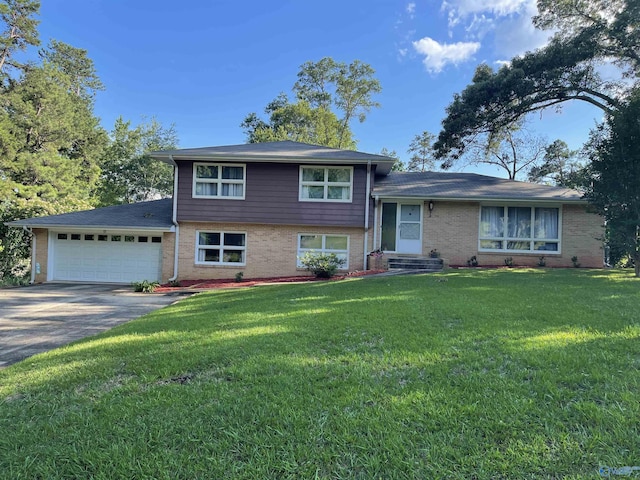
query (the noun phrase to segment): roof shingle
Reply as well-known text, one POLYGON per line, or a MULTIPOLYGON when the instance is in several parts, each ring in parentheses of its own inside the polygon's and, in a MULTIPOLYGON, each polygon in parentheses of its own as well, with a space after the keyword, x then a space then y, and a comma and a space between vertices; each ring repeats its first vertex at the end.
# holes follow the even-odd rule
POLYGON ((22 226, 33 227, 64 227, 103 228, 150 229, 167 231, 172 229, 172 198, 113 206, 49 216, 31 218, 7 223, 8 225, 18 227, 22 226))
POLYGON ((585 202, 579 192, 569 189, 517 181, 470 173, 428 172, 393 172, 387 176, 376 180, 373 191, 374 195, 386 197, 440 199, 538 201, 577 202, 581 203, 585 202))

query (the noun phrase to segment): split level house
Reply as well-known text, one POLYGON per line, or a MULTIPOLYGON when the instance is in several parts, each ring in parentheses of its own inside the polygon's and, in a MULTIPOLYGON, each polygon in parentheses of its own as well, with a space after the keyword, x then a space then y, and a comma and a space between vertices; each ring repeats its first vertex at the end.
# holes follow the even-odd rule
POLYGON ((394 158, 286 141, 153 152, 151 157, 174 166, 174 198, 15 221, 8 224, 32 231, 32 281, 125 282, 144 280, 166 282, 172 280, 232 278, 241 271, 246 278, 308 275, 299 260, 308 251, 334 253, 345 260, 344 271, 366 270, 370 251, 382 251, 384 259, 421 259, 436 250, 448 266, 464 265, 473 256, 480 266, 502 265, 508 256, 518 265, 536 265, 543 256, 548 267, 570 267, 574 256, 583 267, 602 267, 602 218, 590 212, 578 191, 469 173, 425 172, 391 172, 394 158))

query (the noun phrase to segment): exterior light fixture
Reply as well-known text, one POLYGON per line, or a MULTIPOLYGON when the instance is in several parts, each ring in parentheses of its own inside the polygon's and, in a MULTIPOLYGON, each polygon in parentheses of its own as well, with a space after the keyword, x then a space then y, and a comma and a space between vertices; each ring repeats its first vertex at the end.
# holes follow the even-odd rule
POLYGON ((434 204, 433 200, 430 200, 428 204, 429 216, 430 218, 432 213, 432 212, 434 208, 434 204))

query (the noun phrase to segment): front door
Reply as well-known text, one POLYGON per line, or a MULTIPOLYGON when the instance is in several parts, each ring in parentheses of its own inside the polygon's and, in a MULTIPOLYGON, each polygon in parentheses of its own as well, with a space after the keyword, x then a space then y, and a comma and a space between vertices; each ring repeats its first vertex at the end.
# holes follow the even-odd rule
POLYGON ((408 203, 384 202, 382 206, 382 218, 381 247, 383 251, 411 254, 422 254, 422 203, 408 203))

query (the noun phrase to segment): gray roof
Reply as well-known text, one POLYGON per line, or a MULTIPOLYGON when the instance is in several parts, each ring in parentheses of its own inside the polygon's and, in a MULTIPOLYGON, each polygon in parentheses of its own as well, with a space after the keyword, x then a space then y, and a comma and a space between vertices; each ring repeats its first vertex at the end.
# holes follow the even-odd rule
POLYGON ((174 165, 173 160, 208 160, 212 159, 238 161, 283 162, 298 162, 303 161, 340 164, 349 163, 354 164, 371 163, 377 166, 377 172, 381 174, 388 174, 396 159, 385 156, 348 150, 337 149, 291 141, 278 141, 274 142, 257 143, 223 146, 171 150, 151 152, 151 157, 174 165))
POLYGON ((517 181, 470 173, 428 172, 393 172, 386 177, 376 179, 373 195, 384 197, 438 199, 477 200, 500 200, 523 201, 575 202, 584 203, 581 194, 575 190, 517 181))
POLYGON ((159 200, 112 206, 57 215, 37 217, 9 222, 6 225, 18 227, 22 226, 50 228, 62 227, 126 229, 170 231, 173 227, 172 218, 172 198, 159 200))

